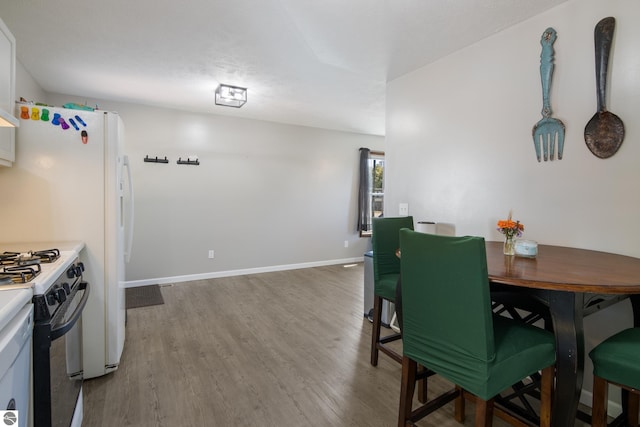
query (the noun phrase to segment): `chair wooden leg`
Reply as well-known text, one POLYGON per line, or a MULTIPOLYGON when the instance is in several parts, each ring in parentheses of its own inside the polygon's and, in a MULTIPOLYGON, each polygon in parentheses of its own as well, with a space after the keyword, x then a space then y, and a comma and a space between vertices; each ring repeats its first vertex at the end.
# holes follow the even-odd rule
MULTIPOLYGON (((421 403, 427 403, 428 399, 427 393, 428 385, 428 377, 425 375, 421 380, 417 381, 418 387, 418 401, 421 403)), ((418 365, 418 369, 421 371, 427 371, 427 368, 421 365, 418 365)))
POLYGON ((494 398, 487 401, 483 399, 477 398, 475 403, 476 407, 475 418, 475 427, 492 427, 493 416, 494 398))
POLYGON ((466 401, 464 396, 464 392, 462 388, 456 385, 456 389, 459 393, 458 398, 457 396, 455 400, 454 413, 454 417, 456 421, 462 424, 465 422, 465 403, 466 401))
POLYGON ((592 427, 607 427, 607 412, 608 390, 607 382, 602 378, 594 375, 593 387, 592 410, 592 427))
POLYGON ((371 357, 370 362, 372 366, 377 366, 378 362, 378 357, 379 351, 377 345, 380 338, 381 328, 382 306, 382 297, 374 295, 373 322, 371 345, 371 357))
POLYGON ((410 419, 412 408, 412 404, 416 380, 417 364, 416 362, 405 356, 403 356, 402 363, 401 388, 400 393, 400 399, 398 415, 398 427, 405 427, 406 422, 410 419))
POLYGON ((552 399, 553 383, 555 368, 553 365, 542 370, 541 384, 540 388, 541 392, 540 423, 540 427, 550 427, 551 423, 551 409, 552 399))
POLYGON ((628 397, 627 420, 628 425, 633 427, 637 427, 639 421, 640 399, 640 394, 636 391, 630 391, 628 397))

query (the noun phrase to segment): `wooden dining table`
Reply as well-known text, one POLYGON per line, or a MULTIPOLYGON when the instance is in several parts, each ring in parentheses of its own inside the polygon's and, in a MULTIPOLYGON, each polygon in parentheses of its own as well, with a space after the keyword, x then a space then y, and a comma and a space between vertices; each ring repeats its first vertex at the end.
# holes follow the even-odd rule
POLYGON ((633 309, 635 326, 640 326, 640 258, 592 250, 546 245, 539 245, 537 257, 533 258, 503 255, 503 242, 486 241, 488 275, 494 291, 510 293, 519 297, 531 298, 547 307, 556 341, 556 387, 552 409, 552 426, 565 427, 575 425, 583 379, 585 353, 584 346, 583 317, 629 297, 633 309))

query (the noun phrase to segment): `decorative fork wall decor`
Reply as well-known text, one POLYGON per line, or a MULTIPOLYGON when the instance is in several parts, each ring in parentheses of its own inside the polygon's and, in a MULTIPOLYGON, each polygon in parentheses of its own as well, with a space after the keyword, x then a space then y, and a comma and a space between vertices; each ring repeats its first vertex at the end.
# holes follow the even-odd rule
POLYGON ((549 94, 554 65, 553 61, 554 55, 553 44, 557 37, 556 31, 552 28, 547 28, 542 35, 540 42, 542 46, 540 65, 540 71, 542 87, 543 103, 542 116, 544 117, 534 125, 532 132, 536 154, 539 163, 541 160, 541 144, 545 161, 554 159, 556 140, 558 148, 557 158, 562 159, 563 153, 565 130, 565 126, 560 120, 551 117, 552 113, 549 94))

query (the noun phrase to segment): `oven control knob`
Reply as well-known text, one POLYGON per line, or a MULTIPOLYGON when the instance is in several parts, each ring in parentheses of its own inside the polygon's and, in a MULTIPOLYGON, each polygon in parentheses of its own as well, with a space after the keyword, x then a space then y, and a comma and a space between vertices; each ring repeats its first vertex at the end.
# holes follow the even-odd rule
POLYGON ((70 289, 70 285, 66 282, 65 282, 61 284, 61 286, 64 291, 66 295, 69 295, 71 291, 70 289))
POLYGON ((82 273, 83 271, 84 273, 85 269, 83 262, 78 262, 77 264, 77 268, 79 268, 82 273))
POLYGON ((59 288, 55 291, 55 299, 60 303, 66 301, 66 294, 64 289, 63 288, 59 288))
POLYGON ((52 291, 46 295, 46 300, 48 305, 54 305, 56 302, 55 291, 52 291))
POLYGON ((67 271, 67 277, 71 279, 72 278, 81 276, 83 271, 84 271, 84 267, 79 265, 71 265, 67 271))

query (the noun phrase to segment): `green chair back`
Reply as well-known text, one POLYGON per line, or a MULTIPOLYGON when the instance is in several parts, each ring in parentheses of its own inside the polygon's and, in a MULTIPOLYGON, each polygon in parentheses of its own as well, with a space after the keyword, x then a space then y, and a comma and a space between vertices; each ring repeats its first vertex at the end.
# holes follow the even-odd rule
POLYGON ((446 360, 451 353, 467 355, 470 364, 479 361, 485 363, 494 357, 493 327, 484 239, 479 237, 460 237, 438 236, 419 233, 403 234, 402 242, 403 310, 407 312, 403 319, 404 332, 409 341, 404 343, 406 349, 410 351, 414 345, 417 352, 434 352, 434 357, 442 356, 446 360), (423 336, 426 341, 411 339, 417 336, 423 336), (428 300, 428 310, 423 304, 428 300))
POLYGON ((405 217, 394 217, 374 218, 372 221, 372 243, 374 275, 374 293, 382 297, 391 301, 395 301, 395 287, 400 271, 400 260, 396 253, 400 246, 399 231, 403 228, 413 230, 414 228, 412 215, 405 217))
POLYGON ((555 347, 553 335, 547 331, 494 315, 491 309, 491 300, 484 239, 480 237, 455 237, 434 235, 402 230, 400 234, 402 287, 403 349, 405 355, 486 401, 528 375, 555 363, 555 347))

